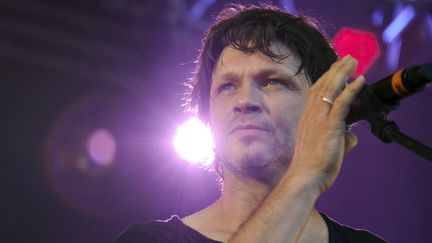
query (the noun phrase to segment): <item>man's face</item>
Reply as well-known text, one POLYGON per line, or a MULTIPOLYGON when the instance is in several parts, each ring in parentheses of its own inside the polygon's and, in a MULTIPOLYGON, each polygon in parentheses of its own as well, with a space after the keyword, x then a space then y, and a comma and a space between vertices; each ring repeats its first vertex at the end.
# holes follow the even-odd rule
POLYGON ((274 53, 289 56, 281 61, 277 62, 259 52, 248 54, 230 47, 225 48, 218 60, 213 73, 210 95, 210 123, 215 142, 216 153, 222 160, 223 165, 234 172, 247 173, 260 177, 273 175, 287 167, 291 159, 293 153, 295 134, 297 123, 302 112, 307 95, 309 86, 305 75, 303 71, 296 75, 300 62, 290 49, 281 44, 275 43, 270 47, 274 53))

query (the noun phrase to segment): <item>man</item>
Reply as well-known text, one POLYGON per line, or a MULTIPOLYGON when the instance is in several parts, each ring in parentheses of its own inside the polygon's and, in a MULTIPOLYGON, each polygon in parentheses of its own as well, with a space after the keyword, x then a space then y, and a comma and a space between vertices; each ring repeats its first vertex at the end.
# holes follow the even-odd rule
POLYGON ((369 232, 356 230, 337 224, 313 208, 319 196, 332 185, 339 172, 344 155, 356 145, 357 139, 347 128, 344 121, 352 102, 364 83, 364 77, 360 76, 346 86, 347 80, 356 68, 357 61, 348 55, 337 61, 337 56, 324 36, 308 18, 291 15, 271 6, 255 7, 236 6, 223 11, 207 33, 198 61, 196 76, 191 84, 190 105, 197 109, 201 119, 210 124, 215 141, 215 168, 223 179, 223 190, 220 200, 196 213, 181 219, 175 216, 167 221, 133 225, 118 238, 117 242, 330 242, 384 242, 369 232))

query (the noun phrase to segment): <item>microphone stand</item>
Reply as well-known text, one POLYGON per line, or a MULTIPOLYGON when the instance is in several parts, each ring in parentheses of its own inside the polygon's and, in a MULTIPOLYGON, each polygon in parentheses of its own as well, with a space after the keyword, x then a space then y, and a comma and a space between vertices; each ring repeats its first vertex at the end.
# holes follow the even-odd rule
POLYGON ((432 163, 432 149, 418 141, 414 139, 399 131, 399 127, 394 121, 390 121, 383 119, 374 119, 373 121, 369 120, 371 127, 372 133, 386 143, 390 143, 395 142, 400 145, 406 148, 428 160, 432 163))
POLYGON ((387 120, 387 114, 391 111, 399 107, 399 102, 390 103, 383 103, 374 93, 370 85, 365 85, 354 102, 351 106, 350 112, 346 120, 346 124, 351 124, 360 120, 367 120, 371 126, 372 133, 386 143, 390 143, 395 142, 428 160, 428 161, 432 162, 432 149, 414 139, 399 131, 399 128, 395 122, 387 120))

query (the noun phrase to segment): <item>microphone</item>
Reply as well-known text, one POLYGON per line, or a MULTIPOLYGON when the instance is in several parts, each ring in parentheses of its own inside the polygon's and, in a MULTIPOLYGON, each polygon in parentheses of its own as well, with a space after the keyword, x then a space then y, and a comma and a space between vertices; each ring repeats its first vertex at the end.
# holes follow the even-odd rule
POLYGON ((395 109, 399 106, 399 101, 420 91, 425 88, 428 83, 432 82, 432 64, 427 63, 420 65, 414 66, 400 70, 393 74, 370 85, 365 84, 351 106, 350 111, 345 121, 347 125, 348 125, 363 119, 367 120, 386 117, 387 113, 395 109))

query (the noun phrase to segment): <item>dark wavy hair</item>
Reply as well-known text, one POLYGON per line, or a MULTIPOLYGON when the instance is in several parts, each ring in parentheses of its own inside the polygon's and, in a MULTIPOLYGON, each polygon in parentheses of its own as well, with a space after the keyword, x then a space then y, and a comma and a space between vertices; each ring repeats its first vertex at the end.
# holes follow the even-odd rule
POLYGON ((200 119, 205 123, 209 123, 209 107, 211 80, 214 67, 224 48, 230 46, 246 53, 260 52, 277 61, 288 57, 274 54, 270 48, 272 43, 279 42, 287 46, 300 58, 301 64, 297 73, 304 70, 311 85, 337 60, 337 55, 326 37, 320 30, 315 20, 306 16, 297 16, 284 11, 274 5, 233 5, 223 10, 217 17, 214 24, 209 28, 204 37, 201 50, 196 63, 195 75, 187 82, 186 106, 189 111, 197 112, 200 119))
MULTIPOLYGON (((304 70, 309 83, 313 84, 338 58, 336 53, 315 20, 307 16, 295 15, 286 12, 275 6, 266 4, 264 5, 233 5, 223 10, 217 17, 214 24, 209 28, 204 37, 201 50, 196 63, 195 75, 187 82, 186 105, 187 110, 197 112, 200 119, 208 125, 209 119, 209 109, 211 78, 215 65, 223 50, 228 46, 235 48, 246 53, 260 52, 276 61, 280 61, 287 57, 286 55, 278 55, 270 49, 272 43, 279 42, 291 49, 301 62, 296 74, 304 70)), ((217 157, 209 169, 215 171, 219 178, 219 182, 223 182, 223 169, 217 157)))

